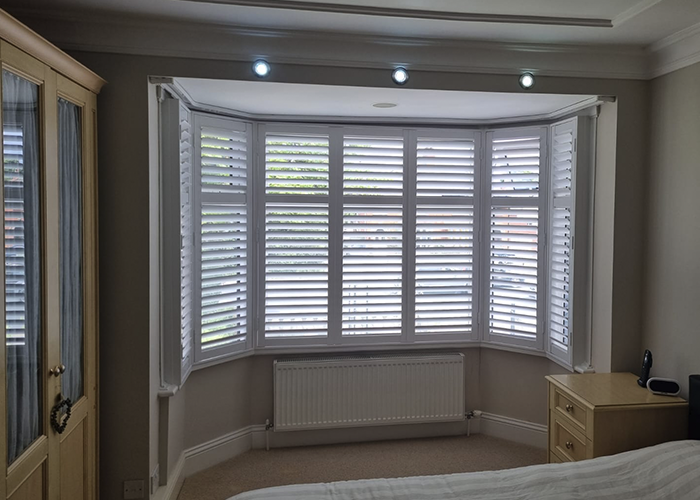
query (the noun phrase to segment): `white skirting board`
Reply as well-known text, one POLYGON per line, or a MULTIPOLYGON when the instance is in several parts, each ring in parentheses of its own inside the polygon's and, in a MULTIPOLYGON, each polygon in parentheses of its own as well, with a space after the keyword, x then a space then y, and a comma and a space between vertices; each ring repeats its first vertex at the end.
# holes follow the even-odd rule
MULTIPOLYGON (((266 445, 266 433, 264 424, 246 427, 184 451, 168 480, 168 484, 159 488, 153 500, 176 500, 185 478, 243 453, 252 449, 264 449, 266 445)), ((462 435, 466 433, 466 423, 441 424, 407 425, 388 426, 379 428, 349 429, 342 429, 318 431, 303 431, 280 433, 270 432, 270 447, 283 447, 393 439, 402 439, 437 436, 462 435)), ((483 413, 480 418, 471 420, 470 431, 473 435, 480 433, 528 445, 546 449, 547 445, 547 429, 545 425, 537 424, 498 415, 483 413)))
POLYGON ((503 416, 487 413, 483 413, 480 418, 480 432, 487 435, 543 449, 547 449, 547 426, 503 416))

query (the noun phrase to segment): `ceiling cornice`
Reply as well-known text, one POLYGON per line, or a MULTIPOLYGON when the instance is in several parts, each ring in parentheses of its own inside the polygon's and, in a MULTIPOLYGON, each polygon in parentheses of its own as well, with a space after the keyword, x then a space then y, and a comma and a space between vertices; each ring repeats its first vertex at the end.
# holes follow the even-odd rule
POLYGON ((700 62, 700 24, 696 24, 652 44, 647 49, 650 61, 650 78, 655 78, 683 68, 700 62))
MULTIPOLYGON (((613 28, 613 21, 609 19, 551 16, 515 15, 474 13, 447 11, 359 5, 336 3, 325 3, 296 0, 180 0, 201 3, 212 3, 228 5, 315 12, 347 14, 398 18, 437 20, 459 22, 526 24, 607 28, 613 28)), ((651 1, 658 2, 663 0, 646 0, 645 4, 651 1)), ((635 12, 630 15, 631 18, 639 12, 635 12)))
POLYGON ((198 23, 118 15, 96 15, 79 12, 14 10, 12 13, 64 49, 84 51, 239 61, 250 61, 258 57, 265 57, 271 62, 292 64, 384 69, 401 63, 414 70, 463 73, 514 74, 527 70, 542 76, 629 79, 645 79, 648 73, 647 52, 638 47, 485 42, 442 38, 404 37, 334 32, 267 29, 198 23))
POLYGON ((135 16, 44 10, 40 12, 19 9, 11 12, 62 49, 84 51, 239 61, 250 61, 257 57, 265 57, 271 62, 292 64, 384 69, 401 63, 415 70, 461 73, 514 74, 527 70, 543 76, 626 79, 651 79, 700 61, 700 24, 690 27, 647 47, 486 42, 443 38, 405 37, 384 35, 242 27, 222 24, 196 23, 135 16))

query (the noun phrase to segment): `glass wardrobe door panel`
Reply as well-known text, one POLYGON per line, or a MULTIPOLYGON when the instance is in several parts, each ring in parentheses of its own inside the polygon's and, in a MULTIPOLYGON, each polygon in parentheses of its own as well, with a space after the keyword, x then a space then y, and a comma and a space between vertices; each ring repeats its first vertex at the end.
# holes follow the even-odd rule
POLYGON ((3 130, 5 281, 6 385, 7 438, 8 461, 12 463, 42 432, 42 350, 42 279, 40 189, 41 182, 39 86, 4 69, 2 73, 3 130))
POLYGON ((84 373, 83 295, 82 242, 82 134, 81 114, 82 108, 68 101, 58 98, 59 179, 60 199, 60 245, 60 315, 61 363, 67 368, 61 377, 62 395, 75 403, 84 395, 84 373))

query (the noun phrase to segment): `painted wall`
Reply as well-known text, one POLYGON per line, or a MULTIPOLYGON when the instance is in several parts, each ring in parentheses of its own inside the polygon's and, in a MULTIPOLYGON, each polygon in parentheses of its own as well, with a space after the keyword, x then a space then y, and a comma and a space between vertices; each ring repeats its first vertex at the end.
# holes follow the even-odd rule
MULTIPOLYGON (((700 372, 700 324, 698 320, 698 308, 700 304, 700 199, 697 192, 700 188, 700 64, 696 64, 653 80, 651 87, 651 125, 648 139, 651 145, 646 215, 648 227, 646 235, 644 317, 642 348, 649 348, 655 357, 651 375, 675 378, 681 382, 683 389, 682 396, 687 396, 688 375, 700 372)), ((639 364, 642 353, 638 352, 639 364)))
MULTIPOLYGON (((120 500, 123 480, 149 477, 156 454, 152 443, 159 418, 158 388, 153 384, 155 357, 149 354, 159 350, 158 334, 152 331, 152 318, 149 314, 149 295, 149 235, 156 230, 149 221, 149 153, 147 89, 149 75, 243 79, 252 79, 248 62, 223 61, 126 55, 76 51, 72 55, 109 81, 98 100, 99 124, 101 321, 101 499, 120 500)), ((618 147, 614 170, 615 190, 607 195, 606 211, 597 214, 598 219, 609 220, 615 226, 614 240, 606 242, 615 252, 602 258, 613 258, 611 274, 600 278, 609 280, 613 303, 601 304, 611 315, 611 369, 628 369, 635 366, 640 348, 641 258, 643 200, 636 190, 643 183, 646 157, 646 119, 648 88, 647 82, 589 79, 539 78, 537 92, 615 95, 619 97, 617 128, 618 147)), ((264 395, 271 376, 270 357, 255 357, 195 372, 187 385, 186 405, 179 405, 185 413, 186 447, 220 435, 241 424, 264 421, 271 412, 271 397, 264 395), (250 396, 250 408, 245 407, 246 398, 250 396)), ((385 70, 336 67, 277 65, 274 72, 277 81, 386 87, 391 85, 385 70)), ((516 78, 508 75, 475 75, 413 71, 411 87, 457 90, 520 92, 516 78)), ((518 359, 517 365, 539 377, 554 368, 533 357, 518 359)), ((513 356, 487 354, 490 364, 489 373, 505 373, 510 369, 513 356)), ((485 407, 502 408, 507 399, 481 393, 485 407)), ((523 406, 523 413, 511 412, 513 417, 542 420, 541 414, 523 406)), ((541 398, 540 389, 533 387, 531 399, 524 392, 522 400, 541 398)), ((506 391, 506 384, 494 384, 493 392, 506 391)))

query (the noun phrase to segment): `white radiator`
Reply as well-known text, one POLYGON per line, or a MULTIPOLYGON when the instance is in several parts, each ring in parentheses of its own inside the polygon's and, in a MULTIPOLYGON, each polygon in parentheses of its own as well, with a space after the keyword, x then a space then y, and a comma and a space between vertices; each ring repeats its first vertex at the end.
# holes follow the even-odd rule
POLYGON ((433 422, 459 421, 465 419, 464 382, 464 357, 461 353, 449 354, 421 355, 410 356, 398 355, 356 357, 337 357, 278 360, 274 361, 274 430, 278 431, 433 422))

